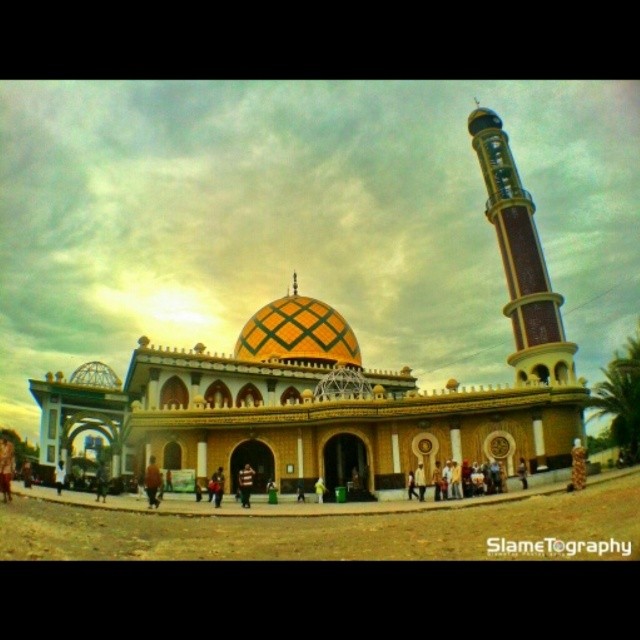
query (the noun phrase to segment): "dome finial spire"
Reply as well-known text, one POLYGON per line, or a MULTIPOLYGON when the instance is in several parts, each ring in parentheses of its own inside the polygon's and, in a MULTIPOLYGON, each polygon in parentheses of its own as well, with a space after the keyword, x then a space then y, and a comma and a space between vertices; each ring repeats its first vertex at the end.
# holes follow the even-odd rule
POLYGON ((294 296, 297 296, 298 294, 297 274, 295 270, 294 269, 293 278, 293 286, 294 296))

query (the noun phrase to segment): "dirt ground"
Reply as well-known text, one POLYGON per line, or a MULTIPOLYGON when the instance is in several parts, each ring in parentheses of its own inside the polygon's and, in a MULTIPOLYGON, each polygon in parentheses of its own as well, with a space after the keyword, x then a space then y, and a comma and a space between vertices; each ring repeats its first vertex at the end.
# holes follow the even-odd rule
POLYGON ((203 560, 302 561, 330 561, 503 560, 640 560, 640 474, 633 474, 586 487, 585 491, 532 497, 522 501, 483 505, 475 508, 378 515, 351 515, 327 517, 278 517, 206 518, 133 513, 85 508, 16 496, 11 504, 0 504, 1 560, 40 561, 78 560, 85 561, 199 561, 203 560), (546 548, 543 552, 513 554, 507 552, 489 555, 487 539, 493 537, 512 541, 554 539, 565 541, 626 541, 631 543, 631 553, 625 558, 620 552, 599 554, 583 550, 572 556, 546 548))

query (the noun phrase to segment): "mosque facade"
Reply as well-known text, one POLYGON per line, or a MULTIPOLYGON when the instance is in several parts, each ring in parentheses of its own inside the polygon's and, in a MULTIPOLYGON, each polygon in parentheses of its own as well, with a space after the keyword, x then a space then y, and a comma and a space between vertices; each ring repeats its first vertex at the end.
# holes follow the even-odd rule
POLYGON ((67 381, 62 372, 46 374, 44 381, 29 380, 30 389, 42 410, 40 433, 41 465, 52 468, 59 459, 69 461, 71 442, 86 429, 101 432, 112 447, 114 476, 139 476, 153 454, 163 468, 203 483, 221 466, 228 478, 226 493, 235 492, 238 472, 248 461, 257 472, 255 491, 261 493, 272 478, 283 495, 294 495, 300 485, 309 493, 318 477, 323 477, 329 489, 346 486, 370 498, 386 499, 405 489, 407 473, 423 462, 428 479, 437 460, 503 461, 509 475, 515 475, 520 458, 525 458, 533 474, 570 466, 573 438, 584 437, 583 410, 590 394, 583 379, 576 379, 574 356, 578 346, 566 340, 560 312, 563 296, 553 292, 533 218, 535 206, 529 193, 523 189, 500 118, 491 110, 478 108, 469 117, 468 126, 489 194, 485 214, 496 229, 510 299, 502 312, 511 320, 516 350, 507 360, 515 371, 514 385, 465 387, 452 378, 442 389, 421 391, 409 365, 398 371, 365 369, 356 334, 338 310, 321 300, 299 294, 295 273, 292 294, 262 306, 242 327, 232 355, 213 353, 201 342, 190 348, 155 345, 143 335, 134 351, 123 383, 106 364, 95 362, 81 366, 67 381))

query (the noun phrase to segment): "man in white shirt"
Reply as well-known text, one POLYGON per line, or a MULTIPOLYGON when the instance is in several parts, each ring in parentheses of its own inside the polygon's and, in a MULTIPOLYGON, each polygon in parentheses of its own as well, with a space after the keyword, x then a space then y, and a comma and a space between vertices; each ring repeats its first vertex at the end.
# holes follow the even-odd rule
POLYGON ((415 474, 415 482, 418 488, 419 496, 419 501, 423 502, 426 490, 426 480, 424 468, 423 463, 419 463, 418 468, 415 474))
POLYGON ((444 468, 442 472, 443 481, 446 483, 447 489, 443 493, 442 498, 445 500, 449 500, 451 496, 451 486, 453 473, 452 464, 451 460, 447 460, 444 468))

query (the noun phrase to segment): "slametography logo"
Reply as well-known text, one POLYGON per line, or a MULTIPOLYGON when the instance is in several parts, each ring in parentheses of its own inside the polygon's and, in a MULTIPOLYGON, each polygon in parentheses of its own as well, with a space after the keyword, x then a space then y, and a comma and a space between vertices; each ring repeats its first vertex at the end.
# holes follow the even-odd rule
POLYGON ((630 557, 632 550, 631 541, 619 541, 612 538, 605 540, 563 540, 553 537, 549 537, 536 540, 513 540, 502 537, 487 538, 487 555, 492 556, 518 556, 541 557, 573 557, 579 554, 594 554, 600 557, 611 555, 618 555, 622 557, 630 557))

